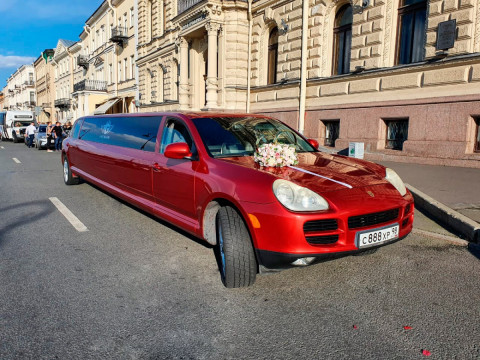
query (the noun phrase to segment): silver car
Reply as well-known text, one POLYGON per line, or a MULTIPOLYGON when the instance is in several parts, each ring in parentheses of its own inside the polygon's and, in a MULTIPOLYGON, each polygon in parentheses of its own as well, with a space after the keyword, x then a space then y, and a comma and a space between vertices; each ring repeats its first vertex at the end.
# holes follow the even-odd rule
POLYGON ((47 125, 39 125, 35 132, 34 136, 34 140, 33 142, 34 144, 37 148, 37 150, 41 150, 42 148, 46 149, 47 147, 47 137, 46 133, 47 125))

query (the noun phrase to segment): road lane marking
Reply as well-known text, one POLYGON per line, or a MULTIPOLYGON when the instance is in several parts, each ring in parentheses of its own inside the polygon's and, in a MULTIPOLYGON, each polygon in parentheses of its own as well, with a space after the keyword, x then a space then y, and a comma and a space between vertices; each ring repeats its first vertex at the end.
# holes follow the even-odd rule
POLYGON ((20 164, 21 162, 16 158, 12 158, 12 159, 15 163, 20 164))
POLYGON ((69 210, 58 198, 54 197, 50 197, 49 199, 65 217, 72 225, 76 230, 80 232, 84 232, 88 231, 88 228, 69 210))
POLYGON ((4 146, 0 146, 1 149, 4 149, 4 146))

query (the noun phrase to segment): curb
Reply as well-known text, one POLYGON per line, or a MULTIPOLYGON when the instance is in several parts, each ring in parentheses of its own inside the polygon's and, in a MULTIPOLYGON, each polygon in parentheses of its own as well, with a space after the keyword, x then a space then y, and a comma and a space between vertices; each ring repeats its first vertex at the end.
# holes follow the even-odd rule
POLYGON ((464 237, 470 242, 476 243, 480 243, 480 224, 460 213, 441 203, 424 193, 409 184, 405 184, 412 194, 414 198, 415 206, 425 211, 436 220, 449 226, 464 237))

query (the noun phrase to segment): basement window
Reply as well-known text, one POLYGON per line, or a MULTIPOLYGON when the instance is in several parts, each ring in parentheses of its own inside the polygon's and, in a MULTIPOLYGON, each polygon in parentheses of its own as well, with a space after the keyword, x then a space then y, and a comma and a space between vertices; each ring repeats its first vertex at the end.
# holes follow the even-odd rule
POLYGON ((323 121, 323 122, 325 126, 325 138, 324 145, 328 147, 335 147, 335 142, 339 137, 340 120, 330 120, 328 121, 323 121))
POLYGON ((475 121, 475 135, 476 133, 474 147, 474 152, 480 152, 480 117, 474 119, 475 121))
POLYGON ((404 119, 396 119, 384 120, 386 125, 387 130, 385 148, 389 149, 402 151, 404 142, 408 139, 408 118, 404 119))

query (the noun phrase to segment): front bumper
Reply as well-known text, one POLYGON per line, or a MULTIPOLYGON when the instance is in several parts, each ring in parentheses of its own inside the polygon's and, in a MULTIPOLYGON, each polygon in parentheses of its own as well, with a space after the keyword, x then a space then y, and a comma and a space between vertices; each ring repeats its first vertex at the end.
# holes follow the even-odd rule
POLYGON ((334 201, 329 201, 331 207, 327 212, 297 213, 287 210, 279 203, 263 204, 243 203, 244 210, 258 219, 258 223, 255 227, 249 220, 249 226, 259 263, 266 267, 275 267, 290 263, 300 258, 313 257, 321 257, 334 254, 360 252, 364 250, 358 246, 358 233, 383 228, 389 225, 399 224, 398 237, 392 240, 380 243, 374 246, 383 246, 402 239, 410 233, 413 225, 414 211, 413 197, 408 191, 404 198, 400 196, 396 190, 375 188, 376 198, 361 198, 365 193, 365 189, 355 189, 336 192, 334 201), (380 216, 377 222, 373 222, 366 225, 352 223, 352 219, 373 214, 388 213, 392 216, 383 220, 380 216), (311 229, 307 224, 327 222, 336 222, 336 226, 319 227, 311 229))

